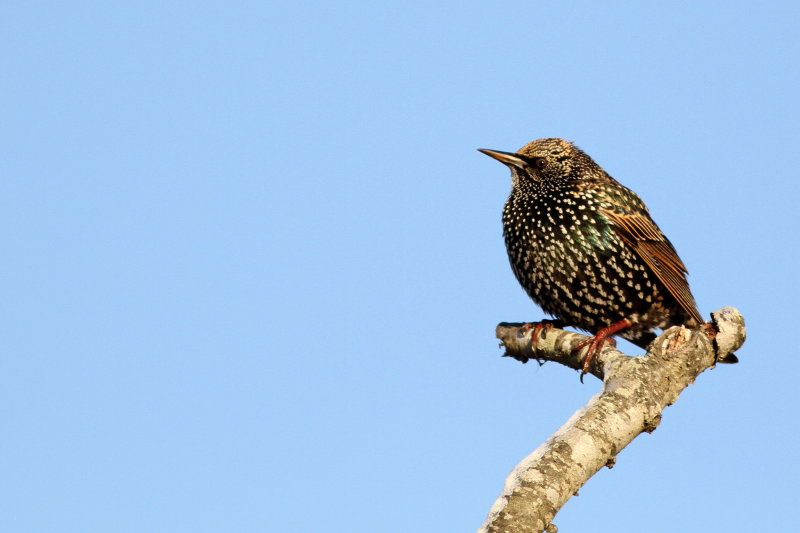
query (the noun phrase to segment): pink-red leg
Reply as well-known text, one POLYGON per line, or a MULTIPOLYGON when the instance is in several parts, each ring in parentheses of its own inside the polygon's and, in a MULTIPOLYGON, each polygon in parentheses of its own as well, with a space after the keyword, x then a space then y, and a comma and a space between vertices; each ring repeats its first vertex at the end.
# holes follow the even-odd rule
POLYGON ((526 330, 533 329, 531 337, 531 346, 534 350, 540 336, 543 338, 555 327, 562 328, 566 325, 563 321, 557 320, 543 319, 542 321, 533 323, 526 323, 521 327, 526 330))
POLYGON ((629 319, 624 319, 601 329, 591 338, 578 344, 576 349, 579 350, 588 345, 588 349, 582 365, 581 382, 583 381, 583 376, 588 372, 591 362, 599 351, 601 350, 606 342, 610 342, 616 346, 616 341, 610 336, 633 325, 629 319))

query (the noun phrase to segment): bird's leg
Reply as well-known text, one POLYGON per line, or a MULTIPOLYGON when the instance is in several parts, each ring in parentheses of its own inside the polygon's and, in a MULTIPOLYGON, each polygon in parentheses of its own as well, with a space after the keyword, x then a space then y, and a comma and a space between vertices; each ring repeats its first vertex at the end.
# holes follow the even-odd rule
POLYGON ((554 320, 548 319, 544 319, 534 323, 524 323, 522 326, 523 332, 533 328, 533 331, 531 337, 531 348, 534 350, 540 336, 544 339, 549 331, 555 328, 562 328, 567 325, 564 321, 556 319, 554 320))
POLYGON ((592 360, 607 341, 612 343, 612 345, 616 345, 616 341, 609 337, 620 331, 633 325, 629 319, 624 319, 601 329, 591 338, 581 342, 577 345, 576 350, 579 350, 588 345, 588 349, 582 365, 581 382, 583 382, 583 377, 588 371, 592 360))

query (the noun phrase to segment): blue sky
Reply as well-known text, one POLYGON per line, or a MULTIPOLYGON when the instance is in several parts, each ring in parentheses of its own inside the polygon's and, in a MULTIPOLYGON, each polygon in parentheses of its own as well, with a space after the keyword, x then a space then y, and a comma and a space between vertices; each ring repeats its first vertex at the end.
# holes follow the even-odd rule
POLYGON ((3 306, 0 370, 0 530, 19 532, 332 531, 337 532, 472 531, 480 525, 510 470, 600 388, 559 365, 523 365, 501 357, 493 333, 496 322, 534 320, 544 316, 514 281, 502 246, 500 212, 510 186, 508 171, 474 149, 514 150, 538 136, 572 139, 624 184, 639 192, 688 265, 693 292, 703 313, 731 304, 745 313, 750 335, 736 366, 722 366, 701 376, 664 415, 662 425, 621 452, 614 470, 600 472, 565 506, 556 521, 562 531, 723 531, 786 530, 796 523, 798 425, 792 318, 797 299, 797 169, 798 7, 790 2, 604 3, 476 2, 334 3, 294 2, 9 2, 0 7, 2 124, 0 145, 3 306))

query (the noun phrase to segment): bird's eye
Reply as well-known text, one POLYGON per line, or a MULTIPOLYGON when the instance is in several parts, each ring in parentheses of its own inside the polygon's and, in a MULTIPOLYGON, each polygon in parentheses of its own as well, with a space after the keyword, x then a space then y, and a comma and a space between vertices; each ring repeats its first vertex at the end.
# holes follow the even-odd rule
POLYGON ((544 168, 547 164, 547 163, 546 159, 542 158, 537 158, 534 160, 534 164, 535 168, 540 170, 544 168))

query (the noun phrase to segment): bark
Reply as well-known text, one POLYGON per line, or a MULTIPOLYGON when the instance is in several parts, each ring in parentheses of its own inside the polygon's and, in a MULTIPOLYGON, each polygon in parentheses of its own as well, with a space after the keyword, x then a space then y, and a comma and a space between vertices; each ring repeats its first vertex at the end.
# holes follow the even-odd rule
MULTIPOLYGON (((700 373, 720 362, 736 362, 734 352, 745 340, 744 318, 735 308, 725 307, 712 313, 713 328, 688 329, 682 326, 670 328, 652 342, 645 356, 630 357, 611 347, 603 348, 590 370, 591 374, 604 381, 603 389, 532 453, 518 464, 507 479, 502 493, 495 502, 478 533, 528 533, 558 530, 551 522, 559 509, 593 475, 603 467, 613 465, 617 454, 639 434, 652 431, 660 424, 662 410, 676 401, 682 390, 692 383, 700 373)), ((531 330, 520 324, 500 323, 495 333, 505 347, 506 355, 524 362, 530 359, 558 362, 575 369, 581 369, 583 350, 575 351, 576 345, 588 337, 554 328, 539 338, 534 352, 531 347, 531 330)))

